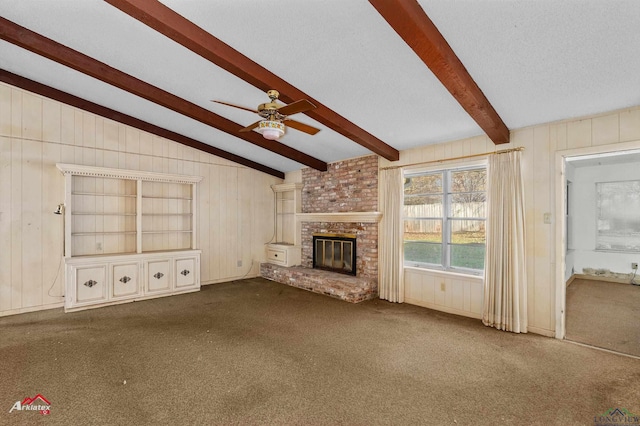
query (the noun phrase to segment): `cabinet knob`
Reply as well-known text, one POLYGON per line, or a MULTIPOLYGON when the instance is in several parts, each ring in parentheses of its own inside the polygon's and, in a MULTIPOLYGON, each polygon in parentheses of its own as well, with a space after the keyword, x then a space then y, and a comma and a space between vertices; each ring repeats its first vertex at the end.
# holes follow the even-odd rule
POLYGON ((164 275, 163 273, 159 272, 158 272, 152 276, 157 279, 161 279, 164 275))
POLYGON ((190 271, 186 269, 180 272, 180 274, 184 276, 187 276, 190 272, 190 271))
POLYGON ((119 281, 126 284, 127 282, 131 281, 131 278, 128 276, 123 276, 123 277, 119 279, 119 281))
POLYGON ((90 288, 91 288, 99 283, 91 279, 89 280, 82 285, 84 285, 90 288))
POLYGON ((277 259, 278 255, 279 254, 274 254, 274 258, 275 256, 277 259))

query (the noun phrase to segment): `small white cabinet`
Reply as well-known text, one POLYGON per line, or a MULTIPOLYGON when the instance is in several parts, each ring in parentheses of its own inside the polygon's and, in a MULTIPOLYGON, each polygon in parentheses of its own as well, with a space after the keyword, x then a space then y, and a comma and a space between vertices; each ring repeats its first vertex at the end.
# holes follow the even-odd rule
POLYGON ((139 278, 140 272, 139 262, 128 262, 111 264, 110 271, 111 280, 110 287, 110 299, 114 300, 118 299, 134 297, 140 295, 140 282, 139 278))
POLYGON ((297 246, 281 243, 267 244, 267 262, 277 264, 283 266, 291 266, 300 265, 301 261, 301 248, 297 246))
POLYGON ((65 311, 69 311, 200 290, 200 251, 196 249, 196 189, 201 177, 65 164, 56 164, 65 176, 65 278, 66 284, 65 311))
POLYGON ((176 258, 175 263, 176 288, 178 289, 193 288, 197 281, 197 274, 200 268, 196 268, 197 259, 194 257, 188 257, 184 258, 176 258))
POLYGON ((145 285, 144 289, 146 294, 154 294, 170 292, 172 290, 171 263, 171 259, 148 259, 144 261, 145 279, 145 285))
POLYGON ((65 299, 74 299, 76 305, 81 306, 106 302, 107 298, 107 269, 105 264, 87 264, 85 265, 78 265, 71 268, 70 273, 72 283, 72 287, 66 291, 71 290, 70 298, 65 299))

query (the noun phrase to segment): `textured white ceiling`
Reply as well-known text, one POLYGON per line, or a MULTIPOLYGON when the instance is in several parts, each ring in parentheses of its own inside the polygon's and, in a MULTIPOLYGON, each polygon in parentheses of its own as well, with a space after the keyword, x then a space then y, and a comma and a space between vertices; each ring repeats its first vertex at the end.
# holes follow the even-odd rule
MULTIPOLYGON (((419 59, 366 0, 189 0, 162 0, 163 3, 304 92, 398 150, 476 135, 483 133, 419 59)), ((632 106, 640 104, 640 2, 636 0, 465 0, 418 0, 510 129, 632 106)), ((95 58, 238 123, 245 125, 256 121, 254 114, 209 102, 215 99, 255 108, 267 95, 100 0, 0 0, 1 16, 95 58)), ((282 171, 298 170, 302 165, 217 130, 6 43, 0 41, 0 67, 282 171)), ((313 137, 291 129, 280 142, 327 162, 368 154, 366 149, 300 113, 294 118, 323 130, 313 137)))
POLYGON ((424 10, 431 18, 510 129, 613 110, 640 104, 640 2, 633 0, 481 0, 419 0, 424 10))

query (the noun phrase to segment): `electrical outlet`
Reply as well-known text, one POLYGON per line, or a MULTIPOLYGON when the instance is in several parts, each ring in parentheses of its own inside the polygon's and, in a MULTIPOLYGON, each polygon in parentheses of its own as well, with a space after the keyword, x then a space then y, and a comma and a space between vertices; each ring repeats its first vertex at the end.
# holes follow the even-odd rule
POLYGON ((441 291, 445 291, 445 282, 441 282, 441 286, 440 287, 441 291))
POLYGON ((634 270, 637 270, 638 268, 638 263, 635 263, 635 262, 631 264, 631 268, 634 270))
POLYGON ((237 263, 237 267, 242 267, 242 260, 238 260, 237 263))

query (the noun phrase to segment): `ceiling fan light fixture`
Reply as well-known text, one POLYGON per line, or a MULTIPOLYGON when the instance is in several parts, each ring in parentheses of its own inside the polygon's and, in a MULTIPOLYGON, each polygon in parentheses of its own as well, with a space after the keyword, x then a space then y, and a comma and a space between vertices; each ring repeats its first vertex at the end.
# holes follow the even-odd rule
POLYGON ((278 121, 270 120, 263 120, 259 122, 258 132, 262 134, 265 139, 272 140, 278 140, 285 132, 285 126, 282 122, 278 121))

